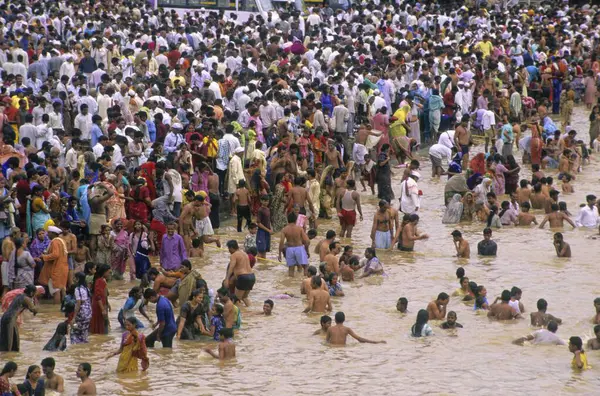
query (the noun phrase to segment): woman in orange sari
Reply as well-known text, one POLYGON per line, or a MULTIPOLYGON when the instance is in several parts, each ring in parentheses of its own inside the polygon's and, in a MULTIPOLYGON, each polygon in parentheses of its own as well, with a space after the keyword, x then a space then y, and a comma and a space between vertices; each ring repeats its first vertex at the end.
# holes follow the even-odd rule
POLYGON ((531 143, 530 147, 531 153, 531 162, 532 166, 535 165, 541 166, 541 157, 543 142, 541 136, 541 128, 540 124, 536 121, 532 121, 531 126, 530 124, 531 130, 531 143))
POLYGON ((107 359, 116 355, 120 355, 117 367, 117 373, 125 373, 138 371, 138 360, 141 360, 142 371, 146 371, 149 366, 145 336, 136 330, 136 318, 127 318, 125 321, 125 327, 127 331, 122 335, 122 341, 119 350, 107 356, 107 359))

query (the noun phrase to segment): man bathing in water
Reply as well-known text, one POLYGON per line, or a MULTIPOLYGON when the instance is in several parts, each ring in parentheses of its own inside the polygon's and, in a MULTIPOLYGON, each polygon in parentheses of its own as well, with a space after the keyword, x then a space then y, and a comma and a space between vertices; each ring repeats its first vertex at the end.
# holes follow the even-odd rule
POLYGON ((286 206, 289 207, 296 205, 300 206, 300 214, 307 215, 306 204, 310 210, 311 216, 315 216, 315 212, 313 204, 306 188, 306 180, 302 177, 297 176, 294 180, 294 186, 290 189, 288 194, 289 198, 286 206))
POLYGON ((593 330, 596 338, 590 339, 587 344, 587 348, 591 350, 596 350, 600 349, 600 325, 596 325, 593 330))
POLYGON ((327 273, 334 273, 339 274, 340 272, 339 260, 337 256, 341 250, 341 244, 338 242, 333 242, 329 247, 329 252, 325 257, 324 261, 326 265, 326 269, 327 273))
POLYGON ((571 257, 571 252, 570 245, 564 241, 564 238, 562 234, 558 232, 554 234, 553 241, 554 246, 558 257, 562 257, 567 258, 571 257))
POLYGON ((200 205, 196 207, 194 214, 195 228, 196 233, 202 242, 201 249, 204 243, 214 243, 217 247, 221 248, 221 243, 219 238, 213 236, 214 232, 209 215, 211 211, 211 204, 205 202, 204 196, 200 195, 194 199, 200 203, 200 205))
POLYGON ((306 308, 303 312, 305 313, 314 312, 330 312, 332 309, 331 301, 329 291, 322 289, 322 283, 324 282, 320 277, 316 275, 312 277, 311 286, 312 290, 308 294, 308 304, 306 308))
POLYGON ((285 251, 286 262, 288 267, 288 273, 290 277, 294 277, 294 268, 298 266, 298 270, 302 269, 305 276, 306 276, 309 256, 309 248, 310 242, 308 237, 303 228, 296 225, 297 215, 293 212, 288 215, 288 224, 282 229, 279 247, 279 254, 278 258, 281 262, 282 253, 285 251))
MULTIPOLYGON (((179 229, 179 233, 183 238, 186 250, 190 250, 192 240, 195 234, 195 220, 200 218, 200 210, 203 205, 201 200, 197 199, 196 200, 196 196, 193 201, 184 206, 181 215, 178 220, 179 229)), ((201 209, 206 210, 205 207, 201 209)))
POLYGON ((379 249, 388 249, 392 247, 391 215, 387 208, 388 202, 382 199, 379 203, 379 209, 374 215, 371 233, 372 247, 379 249))
POLYGON ((104 185, 98 183, 88 186, 88 199, 91 213, 90 216, 89 233, 91 237, 90 242, 90 249, 92 257, 95 257, 98 245, 97 243, 97 239, 101 232, 103 225, 107 224, 106 211, 106 203, 114 194, 112 191, 107 189, 104 185))
POLYGON ((425 234, 419 234, 417 230, 417 225, 419 221, 419 216, 413 213, 409 217, 409 221, 402 229, 401 235, 401 239, 402 245, 398 248, 402 251, 411 252, 414 250, 414 245, 415 241, 420 240, 427 239, 429 235, 425 234))
POLYGON ((550 228, 563 228, 565 220, 574 228, 576 228, 575 223, 570 219, 568 215, 561 211, 559 211, 559 206, 555 203, 551 203, 551 212, 548 214, 546 216, 539 226, 539 228, 544 228, 545 224, 548 223, 550 224, 550 228))
POLYGON ((470 258, 470 247, 468 242, 462 237, 462 233, 458 230, 454 230, 451 234, 452 235, 458 258, 470 258))
POLYGON ((447 305, 449 302, 449 295, 443 292, 438 295, 436 300, 430 302, 427 307, 427 311, 429 314, 429 320, 442 320, 446 317, 446 313, 447 305))
POLYGON ((526 336, 513 341, 513 344, 519 345, 523 345, 524 341, 529 341, 533 344, 552 345, 566 345, 566 343, 559 337, 555 334, 558 329, 558 323, 554 321, 550 321, 547 325, 547 328, 538 330, 533 333, 526 336))
POLYGON ((561 324, 562 320, 553 316, 553 315, 546 313, 548 302, 544 299, 539 299, 537 302, 537 307, 538 311, 530 314, 531 321, 531 325, 536 327, 545 326, 551 321, 561 324))
MULTIPOLYGON (((307 274, 305 279, 302 281, 301 286, 301 294, 309 294, 312 289, 312 285, 311 287, 313 277, 317 275, 317 268, 313 266, 309 266, 307 270, 307 274)), ((329 290, 325 282, 321 282, 321 289, 326 291, 329 292, 329 290)))
POLYGON ((56 364, 54 358, 50 357, 42 359, 41 364, 42 370, 44 375, 40 378, 44 380, 44 385, 45 389, 58 392, 60 393, 64 392, 64 381, 63 377, 59 375, 54 372, 55 366, 56 364))
POLYGON ((253 289, 256 279, 251 267, 248 255, 240 250, 237 241, 233 240, 227 241, 227 247, 231 255, 230 258, 230 262, 228 266, 226 276, 223 282, 225 287, 229 287, 230 282, 235 282, 235 294, 238 299, 244 302, 247 307, 251 304, 248 298, 250 291, 253 289))
POLYGON ((384 344, 387 342, 385 341, 374 341, 363 338, 359 336, 351 329, 347 327, 343 324, 345 320, 345 314, 342 312, 337 312, 335 315, 335 326, 331 326, 327 331, 326 341, 332 345, 346 345, 347 337, 349 335, 361 343, 384 344))
POLYGON ((538 225, 535 215, 529 213, 531 207, 530 203, 527 201, 521 204, 520 207, 521 210, 517 217, 518 225, 519 226, 529 226, 532 224, 538 225))
POLYGON ((336 202, 337 202, 337 214, 339 218, 341 229, 341 238, 348 237, 346 238, 351 238, 353 229, 356 224, 356 214, 358 210, 360 217, 360 221, 363 221, 363 217, 360 199, 360 195, 356 190, 356 184, 355 180, 346 180, 346 188, 342 188, 338 190, 336 202))
POLYGON ((329 230, 326 234, 325 239, 321 241, 316 245, 315 249, 315 253, 320 255, 319 256, 320 262, 324 261, 325 257, 329 252, 329 247, 332 242, 334 242, 336 235, 335 231, 331 230, 329 230))
POLYGON ((502 293, 500 298, 496 298, 496 301, 491 305, 487 317, 498 320, 507 320, 516 319, 521 317, 514 308, 509 305, 510 298, 511 298, 509 290, 504 290, 502 293), (500 299, 501 301, 500 303, 496 302, 500 299))

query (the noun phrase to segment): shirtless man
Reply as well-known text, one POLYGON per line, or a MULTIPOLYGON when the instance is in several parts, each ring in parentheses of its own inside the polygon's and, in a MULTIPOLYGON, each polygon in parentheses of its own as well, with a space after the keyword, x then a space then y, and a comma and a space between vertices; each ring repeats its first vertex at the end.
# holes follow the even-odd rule
POLYGON ((543 326, 543 327, 547 326, 549 321, 554 321, 559 324, 561 324, 562 320, 553 316, 553 315, 546 313, 548 302, 544 299, 539 299, 537 302, 537 307, 538 311, 530 313, 531 326, 539 327, 543 326))
POLYGON ((313 333, 313 335, 319 335, 326 336, 329 328, 331 327, 331 321, 332 323, 331 317, 327 315, 322 315, 320 321, 320 328, 313 333))
POLYGON ((231 204, 231 216, 237 215, 237 221, 238 225, 237 230, 238 232, 242 232, 242 222, 245 217, 246 221, 246 229, 251 221, 251 210, 249 205, 250 201, 250 193, 246 186, 245 180, 239 180, 237 188, 233 196, 233 201, 231 204))
POLYGON ((520 186, 516 191, 518 201, 521 205, 526 202, 530 202, 531 189, 527 186, 530 184, 528 180, 524 179, 523 178, 520 182, 520 186))
POLYGON ((97 393, 96 386, 93 380, 92 381, 89 377, 91 373, 91 365, 88 363, 81 363, 78 367, 76 373, 77 377, 82 381, 78 389, 77 395, 96 395, 97 393))
POLYGON ((282 229, 279 247, 279 251, 278 260, 281 261, 282 254, 285 248, 286 261, 288 268, 288 273, 290 277, 294 277, 294 267, 298 267, 299 272, 302 268, 305 277, 306 276, 308 263, 310 241, 303 228, 296 225, 297 215, 292 211, 288 216, 288 224, 282 229))
POLYGON ((592 339, 588 340, 587 347, 590 350, 596 350, 600 349, 600 325, 596 325, 593 330, 596 337, 592 339))
POLYGON ((47 162, 49 166, 47 170, 51 180, 56 180, 57 178, 58 182, 52 184, 57 185, 62 187, 66 182, 66 169, 62 167, 59 167, 59 160, 57 156, 51 156, 47 162))
POLYGON ((308 304, 306 308, 303 312, 305 313, 314 312, 318 312, 322 313, 331 311, 332 309, 331 301, 329 292, 322 289, 322 284, 324 281, 318 276, 313 276, 311 283, 311 290, 308 294, 308 304))
POLYGON ((564 212, 559 211, 559 206, 555 203, 551 203, 551 213, 548 214, 540 224, 539 228, 544 228, 545 224, 548 223, 550 224, 550 228, 563 228, 564 224, 564 221, 567 221, 573 228, 577 228, 575 224, 564 212))
MULTIPOLYGON (((306 273, 306 278, 302 280, 301 287, 301 294, 309 294, 312 289, 312 278, 317 275, 317 268, 313 266, 308 266, 307 275, 306 273)), ((321 286, 322 289, 328 292, 329 290, 326 283, 322 281, 321 286)))
POLYGON ((451 234, 452 235, 458 258, 470 258, 470 247, 468 242, 462 237, 462 233, 458 230, 454 230, 451 234))
POLYGON ((363 221, 363 217, 360 199, 360 195, 356 190, 356 184, 355 180, 346 180, 346 188, 342 188, 338 189, 336 202, 337 214, 339 218, 341 229, 341 238, 347 237, 351 239, 352 231, 356 223, 356 215, 357 209, 360 216, 360 221, 363 221))
POLYGON ((392 247, 391 218, 390 212, 387 208, 388 202, 384 200, 379 200, 379 209, 374 215, 371 233, 372 247, 378 249, 388 249, 392 247))
POLYGON ((153 289, 159 294, 161 287, 171 289, 176 284, 178 280, 182 279, 186 275, 182 272, 160 272, 157 268, 153 267, 148 270, 148 277, 149 281, 153 281, 153 289))
POLYGON ((571 257, 571 252, 570 245, 564 241, 564 237, 563 237, 562 233, 558 232, 554 234, 553 241, 554 246, 558 257, 562 257, 567 258, 571 257))
POLYGON ((233 340, 234 333, 232 328, 223 328, 219 330, 220 340, 218 344, 218 353, 207 347, 202 350, 211 355, 214 358, 221 360, 226 360, 235 358, 236 354, 236 348, 235 344, 233 340))
POLYGON ((530 195, 531 207, 534 209, 544 209, 546 205, 546 201, 549 199, 543 194, 542 190, 542 186, 541 183, 537 183, 534 187, 533 191, 530 195))
POLYGON ((487 313, 488 318, 499 320, 509 320, 514 319, 521 318, 520 314, 518 314, 516 310, 508 304, 510 300, 510 291, 505 289, 502 293, 500 298, 496 298, 496 300, 490 307, 488 314, 487 313), (498 299, 502 300, 498 303, 498 299))
POLYGON ((233 240, 227 241, 227 247, 231 255, 230 257, 230 261, 225 278, 223 282, 225 287, 229 287, 230 280, 235 282, 235 294, 238 299, 244 302, 247 307, 251 304, 248 298, 250 291, 253 289, 256 279, 251 267, 248 256, 245 252, 240 251, 237 241, 233 240))
POLYGON ((211 204, 207 203, 201 194, 194 199, 201 203, 196 209, 194 213, 195 217, 194 216, 196 233, 200 238, 202 243, 200 247, 204 248, 203 243, 214 243, 217 247, 221 248, 221 243, 219 237, 214 237, 214 232, 210 215, 211 211, 211 204))
POLYGON ((449 295, 443 292, 438 295, 437 299, 430 302, 427 307, 427 310, 429 314, 429 320, 441 320, 445 319, 447 306, 449 302, 449 295))
POLYGON ((42 377, 44 381, 44 385, 45 389, 51 390, 60 393, 64 392, 64 381, 63 377, 59 375, 54 373, 55 365, 55 360, 51 357, 47 357, 42 360, 41 363, 42 370, 44 374, 42 377))
POLYGON ((384 344, 387 342, 385 341, 374 341, 363 338, 359 336, 351 329, 347 327, 343 324, 345 320, 345 314, 342 312, 337 312, 335 315, 335 326, 328 327, 326 338, 326 342, 332 345, 346 345, 347 337, 349 335, 361 343, 384 344))
MULTIPOLYGON (((200 207, 204 206, 202 201, 195 198, 193 201, 184 206, 181 215, 178 220, 179 232, 183 239, 186 250, 189 251, 191 248, 192 239, 193 239, 196 232, 194 227, 195 219, 200 219, 200 210, 206 211, 206 209, 200 207)), ((203 215, 206 217, 206 214, 203 215)))
POLYGON ((339 274, 340 272, 339 260, 337 256, 341 250, 341 244, 338 242, 333 242, 329 247, 329 253, 325 256, 324 261, 326 264, 326 269, 328 274, 333 272, 339 274))
POLYGON ((308 204, 308 207, 312 216, 314 216, 315 212, 314 207, 307 190, 305 186, 306 182, 305 178, 296 176, 294 180, 294 185, 289 192, 287 206, 299 205, 300 209, 300 214, 307 215, 306 205, 308 204))
POLYGON ((329 252, 329 246, 335 239, 336 235, 335 231, 331 230, 328 230, 326 234, 325 239, 321 241, 316 245, 315 249, 315 253, 320 255, 319 256, 320 262, 324 262, 325 255, 326 256, 329 252))
POLYGON ((89 228, 90 240, 90 250, 92 257, 96 257, 97 245, 97 237, 101 234, 102 226, 107 224, 106 211, 105 203, 115 194, 100 183, 95 183, 88 187, 88 200, 91 212, 89 228))
POLYGON ((221 287, 217 292, 219 299, 223 305, 224 310, 223 315, 224 320, 225 324, 225 328, 232 328, 235 323, 236 319, 235 314, 234 305, 230 297, 229 290, 225 287, 221 287))
POLYGON ((427 234, 419 234, 417 231, 417 225, 419 221, 419 216, 414 213, 410 215, 409 221, 402 229, 401 235, 402 241, 402 245, 400 246, 400 250, 410 252, 414 250, 414 244, 416 240, 421 240, 429 238, 427 234))
POLYGON ((530 201, 526 201, 521 204, 520 208, 521 210, 517 217, 518 225, 519 226, 530 226, 532 223, 536 225, 538 224, 535 215, 529 213, 531 206, 529 202, 530 201))
POLYGON ((460 148, 460 151, 463 155, 462 160, 462 165, 463 169, 467 169, 469 162, 469 152, 470 134, 468 130, 467 130, 470 119, 470 115, 466 114, 462 116, 459 126, 458 124, 455 129, 454 142, 456 147, 460 148))
POLYGON ((207 182, 208 196, 212 210, 210 212, 210 220, 213 228, 217 230, 220 226, 219 212, 220 208, 219 178, 217 174, 213 173, 212 169, 208 165, 204 164, 200 164, 200 168, 202 172, 208 172, 207 182))
POLYGON ((336 169, 343 168, 344 163, 340 152, 336 148, 332 139, 328 143, 328 148, 325 154, 325 162, 326 166, 332 165, 336 169))

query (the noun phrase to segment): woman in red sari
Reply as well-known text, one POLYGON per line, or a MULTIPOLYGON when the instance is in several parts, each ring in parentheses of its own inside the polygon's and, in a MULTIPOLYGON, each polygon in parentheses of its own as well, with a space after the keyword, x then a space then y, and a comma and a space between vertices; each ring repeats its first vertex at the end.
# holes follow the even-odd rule
POLYGON ((156 189, 154 181, 156 176, 156 164, 155 162, 156 158, 151 154, 148 161, 140 166, 140 175, 144 178, 146 182, 146 186, 148 190, 150 199, 151 201, 156 199, 156 189))
POLYGON ((108 334, 108 311, 110 307, 108 303, 108 297, 107 280, 111 272, 111 266, 103 263, 97 270, 94 276, 93 291, 92 316, 90 326, 90 333, 95 334, 108 334))
POLYGON ((129 194, 130 201, 129 199, 128 211, 129 219, 141 221, 144 225, 148 226, 148 209, 151 205, 150 191, 146 185, 146 182, 144 178, 132 179, 132 188, 129 194))
POLYGON ((475 173, 479 173, 481 175, 485 174, 486 170, 485 154, 483 153, 478 153, 470 162, 470 166, 471 170, 475 173))

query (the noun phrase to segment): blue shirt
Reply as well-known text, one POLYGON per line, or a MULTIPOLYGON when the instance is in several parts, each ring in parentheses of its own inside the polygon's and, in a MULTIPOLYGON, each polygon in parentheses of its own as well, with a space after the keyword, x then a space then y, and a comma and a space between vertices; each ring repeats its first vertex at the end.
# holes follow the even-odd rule
POLYGON ((168 299, 162 296, 160 296, 157 302, 156 307, 157 322, 164 322, 165 324, 162 332, 162 336, 169 336, 175 334, 177 330, 177 326, 176 324, 172 306, 168 299))
POLYGON ((99 137, 104 135, 101 129, 97 124, 93 124, 91 130, 91 147, 94 147, 98 142, 99 137))
POLYGON ((148 133, 150 140, 150 141, 154 143, 156 139, 156 126, 154 122, 150 120, 147 120, 146 123, 148 129, 148 133))

